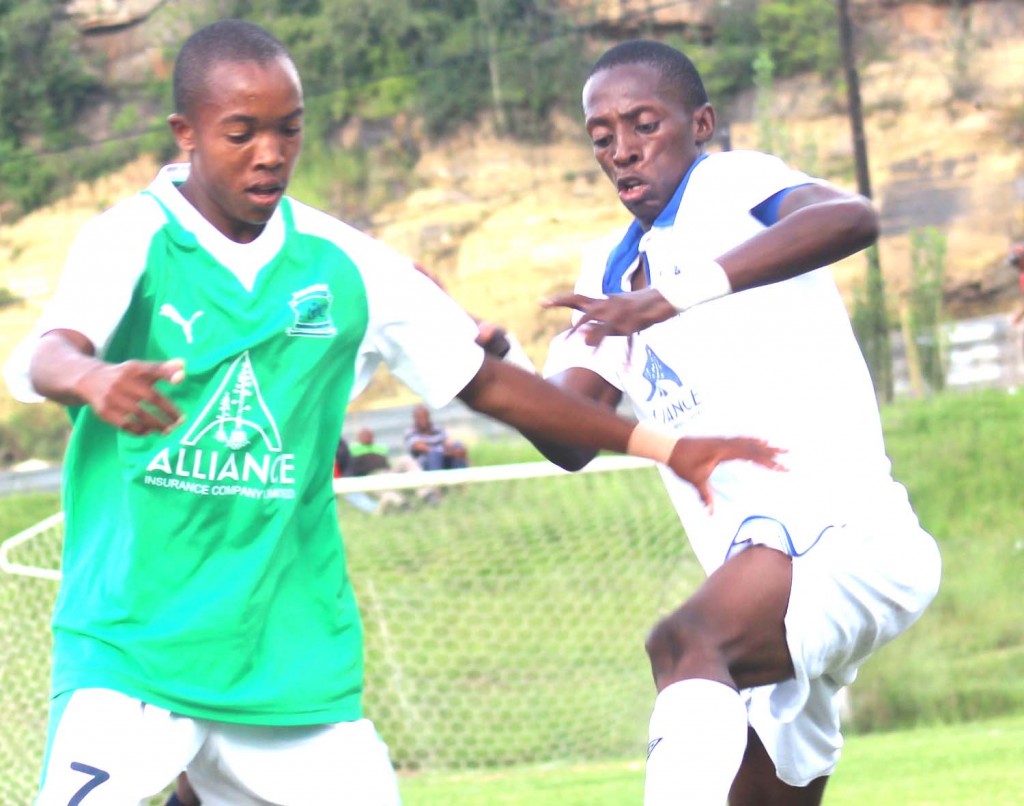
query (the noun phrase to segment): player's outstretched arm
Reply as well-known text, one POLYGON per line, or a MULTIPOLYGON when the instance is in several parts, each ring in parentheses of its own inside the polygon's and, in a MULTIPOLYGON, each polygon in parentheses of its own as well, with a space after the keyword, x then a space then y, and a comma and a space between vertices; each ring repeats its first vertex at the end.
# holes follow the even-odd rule
MULTIPOLYGON (((572 368, 545 379, 550 383, 565 392, 591 401, 611 412, 615 412, 623 393, 593 371, 583 368, 572 368)), ((569 471, 581 470, 599 453, 597 448, 583 447, 543 438, 529 431, 522 431, 523 435, 551 462, 569 471)))
POLYGON ((778 221, 714 260, 688 266, 685 256, 677 256, 682 272, 677 278, 678 287, 647 288, 598 300, 577 293, 555 296, 541 303, 546 307, 567 307, 583 313, 576 327, 583 330, 588 344, 597 345, 607 336, 632 334, 665 320, 693 306, 725 295, 785 280, 830 264, 866 248, 878 238, 879 216, 867 198, 826 185, 812 184, 794 189, 781 202, 778 221))
POLYGON ((711 504, 708 477, 718 463, 733 460, 750 461, 772 469, 782 469, 776 460, 779 450, 755 439, 676 439, 618 416, 599 403, 563 390, 534 375, 487 356, 477 374, 459 394, 460 399, 475 410, 511 425, 525 435, 556 444, 566 443, 593 450, 606 450, 654 459, 668 465, 682 478, 695 486, 706 504, 711 504))
POLYGON ((43 335, 35 349, 29 371, 31 382, 37 392, 47 398, 68 406, 89 405, 99 418, 117 428, 136 435, 168 431, 180 422, 181 414, 171 401, 155 388, 158 382, 179 383, 184 377, 184 365, 180 358, 162 362, 131 361, 113 365, 96 357, 94 347, 87 337, 77 331, 56 330, 43 335))

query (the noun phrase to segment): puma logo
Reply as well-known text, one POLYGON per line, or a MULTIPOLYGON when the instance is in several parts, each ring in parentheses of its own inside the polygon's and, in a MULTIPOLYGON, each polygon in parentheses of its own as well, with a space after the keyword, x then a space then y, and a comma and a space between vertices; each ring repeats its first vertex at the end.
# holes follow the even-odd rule
POLYGON ((191 344, 193 340, 192 328, 194 321, 205 313, 201 310, 194 313, 187 321, 170 303, 164 303, 159 311, 159 315, 165 316, 182 328, 187 343, 191 344))

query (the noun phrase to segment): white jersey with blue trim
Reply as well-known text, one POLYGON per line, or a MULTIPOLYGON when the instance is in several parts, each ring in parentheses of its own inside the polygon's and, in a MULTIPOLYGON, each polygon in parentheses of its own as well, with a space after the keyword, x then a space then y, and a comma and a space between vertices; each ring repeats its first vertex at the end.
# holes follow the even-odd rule
MULTIPOLYGON (((754 436, 787 450, 783 460, 789 472, 774 472, 748 463, 729 462, 716 469, 711 478, 715 509, 709 514, 690 485, 662 467, 666 486, 700 562, 708 573, 723 563, 741 524, 776 520, 788 535, 791 554, 805 553, 828 527, 877 518, 914 518, 904 489, 892 479, 871 379, 850 325, 847 310, 827 267, 779 283, 740 292, 698 306, 633 336, 607 338, 597 350, 584 344, 579 334, 554 340, 544 374, 550 376, 572 367, 590 368, 624 392, 640 419, 679 436, 754 436)), ((635 248, 646 253, 652 286, 735 247, 766 227, 750 211, 779 192, 817 180, 791 169, 775 157, 755 152, 724 152, 703 157, 690 171, 664 217, 639 238, 635 248)), ((587 256, 575 291, 593 298, 630 289, 631 276, 638 266, 636 251, 629 255, 628 235, 609 250, 607 242, 587 256)))

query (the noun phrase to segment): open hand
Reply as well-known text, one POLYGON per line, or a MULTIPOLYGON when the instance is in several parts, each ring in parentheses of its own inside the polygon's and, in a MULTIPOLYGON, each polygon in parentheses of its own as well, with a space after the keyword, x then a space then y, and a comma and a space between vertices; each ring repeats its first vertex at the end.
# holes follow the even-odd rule
POLYGON ((610 297, 597 299, 574 293, 554 296, 541 302, 542 308, 563 307, 580 311, 583 315, 572 330, 582 330, 587 345, 598 346, 606 336, 629 336, 654 324, 670 319, 679 312, 654 288, 646 288, 641 290, 616 294, 610 297))
POLYGON ((168 432, 183 420, 179 410, 155 388, 158 382, 179 383, 184 379, 184 363, 180 358, 161 362, 132 360, 117 364, 99 364, 82 377, 79 386, 80 395, 101 420, 119 429, 135 435, 168 432))
POLYGON ((749 461, 774 471, 783 471, 787 469, 777 460, 785 451, 758 439, 742 437, 738 438, 682 438, 675 445, 668 464, 677 475, 693 485, 710 513, 713 509, 713 501, 708 478, 718 464, 734 460, 749 461))

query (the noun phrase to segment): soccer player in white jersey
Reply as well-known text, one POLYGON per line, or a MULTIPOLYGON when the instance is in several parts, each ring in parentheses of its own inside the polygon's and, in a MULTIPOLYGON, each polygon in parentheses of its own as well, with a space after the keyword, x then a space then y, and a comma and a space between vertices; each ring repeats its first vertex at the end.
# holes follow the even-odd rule
POLYGON ((754 439, 664 439, 597 406, 588 409, 533 375, 487 355, 475 342, 477 325, 407 260, 366 235, 284 195, 302 141, 303 105, 299 74, 281 43, 256 25, 227 19, 201 29, 185 42, 175 65, 172 132, 190 164, 168 166, 146 190, 100 215, 77 237, 57 291, 35 331, 6 367, 9 384, 22 400, 48 398, 67 405, 74 425, 65 463, 63 579, 54 614, 53 700, 39 805, 125 806, 157 794, 184 768, 204 806, 279 803, 381 806, 398 802, 398 789, 386 747, 362 713, 362 633, 344 558, 331 486, 332 460, 349 396, 382 360, 433 407, 458 396, 471 407, 511 424, 589 446, 658 457, 702 489, 717 462, 737 458, 772 467, 775 450, 754 439))
MULTIPOLYGON (((668 492, 708 579, 692 597, 654 627, 646 644, 658 693, 652 712, 645 792, 646 806, 714 804, 818 804, 842 746, 835 696, 869 655, 914 622, 936 594, 941 567, 935 542, 921 527, 886 458, 872 384, 827 264, 864 248, 877 237, 878 218, 869 201, 791 169, 774 157, 756 152, 705 153, 716 121, 697 70, 685 55, 661 43, 637 40, 614 46, 596 63, 583 91, 583 109, 595 156, 635 221, 587 259, 574 292, 548 302, 574 309, 575 329, 553 343, 544 374, 563 387, 614 407, 627 397, 642 423, 672 435, 756 433, 785 448, 788 473, 773 474, 748 466, 721 466, 710 477, 716 502, 712 512, 685 486, 663 473, 668 492)), ((549 458, 571 469, 581 467, 595 454, 537 441, 549 458)))

